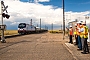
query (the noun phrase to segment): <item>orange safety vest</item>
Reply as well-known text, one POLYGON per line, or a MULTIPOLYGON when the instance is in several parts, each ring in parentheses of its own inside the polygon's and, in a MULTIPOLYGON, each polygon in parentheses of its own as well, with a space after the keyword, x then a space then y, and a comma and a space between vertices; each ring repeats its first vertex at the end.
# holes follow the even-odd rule
POLYGON ((73 29, 72 28, 68 31, 70 31, 69 34, 72 35, 73 35, 73 29))
POLYGON ((77 35, 80 35, 79 29, 80 29, 79 25, 77 28, 77 35))
POLYGON ((76 36, 78 33, 78 29, 76 27, 76 36))
POLYGON ((77 25, 77 31, 77 35, 80 35, 79 29, 78 28, 80 28, 80 25, 77 25))

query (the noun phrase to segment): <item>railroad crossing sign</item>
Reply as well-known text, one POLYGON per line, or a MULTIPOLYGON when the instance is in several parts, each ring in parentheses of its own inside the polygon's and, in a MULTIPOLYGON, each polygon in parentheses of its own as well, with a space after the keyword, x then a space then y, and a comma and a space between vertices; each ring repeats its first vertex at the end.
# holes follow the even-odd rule
POLYGON ((6 30, 6 25, 3 24, 3 18, 5 18, 5 16, 8 20, 10 16, 11 15, 5 14, 4 11, 6 11, 6 13, 8 13, 7 10, 8 6, 5 6, 3 1, 0 1, 0 10, 1 20, 2 22, 0 26, 1 34, 1 43, 6 43, 4 36, 4 30, 6 30))
POLYGON ((6 30, 6 25, 0 25, 0 30, 6 30))

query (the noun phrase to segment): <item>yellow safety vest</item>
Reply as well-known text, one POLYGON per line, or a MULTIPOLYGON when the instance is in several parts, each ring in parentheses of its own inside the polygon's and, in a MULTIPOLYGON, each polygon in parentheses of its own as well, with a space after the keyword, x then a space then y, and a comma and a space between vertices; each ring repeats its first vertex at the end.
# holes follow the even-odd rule
POLYGON ((74 32, 75 36, 77 34, 76 27, 74 32))
POLYGON ((76 31, 74 31, 75 36, 76 35, 76 31))
POLYGON ((80 33, 80 37, 83 38, 81 37, 88 38, 88 27, 87 26, 83 26, 84 30, 84 31, 80 33))

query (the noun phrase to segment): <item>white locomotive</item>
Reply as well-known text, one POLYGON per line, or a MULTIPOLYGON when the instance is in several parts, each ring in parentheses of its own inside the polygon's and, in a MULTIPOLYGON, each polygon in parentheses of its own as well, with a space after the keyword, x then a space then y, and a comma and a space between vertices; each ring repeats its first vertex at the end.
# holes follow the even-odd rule
POLYGON ((31 33, 36 32, 36 27, 32 25, 24 23, 20 23, 18 26, 18 33, 21 34, 27 34, 31 33))

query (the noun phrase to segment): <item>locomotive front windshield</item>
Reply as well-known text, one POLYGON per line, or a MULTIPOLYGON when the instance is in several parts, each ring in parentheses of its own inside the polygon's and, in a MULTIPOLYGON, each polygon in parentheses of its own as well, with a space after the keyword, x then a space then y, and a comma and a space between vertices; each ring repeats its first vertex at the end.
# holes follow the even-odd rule
POLYGON ((18 28, 25 28, 26 26, 26 24, 24 23, 20 23, 18 26, 18 28))

